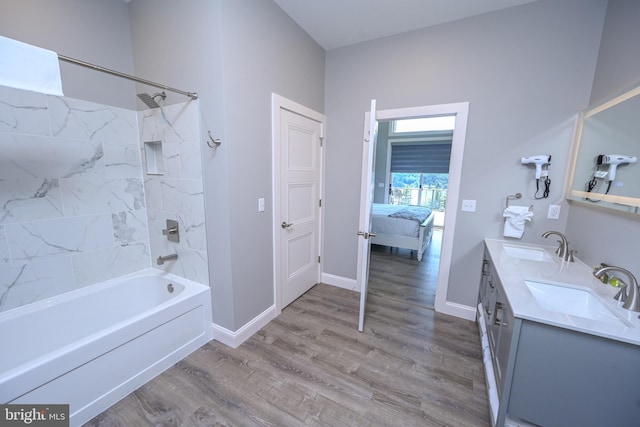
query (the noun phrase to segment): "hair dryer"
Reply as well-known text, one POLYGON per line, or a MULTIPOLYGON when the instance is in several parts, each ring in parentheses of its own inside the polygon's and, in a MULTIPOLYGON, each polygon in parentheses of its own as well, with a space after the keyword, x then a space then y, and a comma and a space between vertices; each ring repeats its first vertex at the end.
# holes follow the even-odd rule
POLYGON ((618 165, 629 164, 637 162, 637 156, 632 156, 613 154, 606 155, 602 154, 597 156, 596 162, 598 166, 606 164, 609 165, 609 181, 614 181, 618 165))
POLYGON ((530 164, 535 164, 536 170, 535 176, 536 180, 540 179, 542 172, 542 166, 550 163, 551 155, 536 155, 534 156, 524 157, 520 160, 523 165, 530 164))

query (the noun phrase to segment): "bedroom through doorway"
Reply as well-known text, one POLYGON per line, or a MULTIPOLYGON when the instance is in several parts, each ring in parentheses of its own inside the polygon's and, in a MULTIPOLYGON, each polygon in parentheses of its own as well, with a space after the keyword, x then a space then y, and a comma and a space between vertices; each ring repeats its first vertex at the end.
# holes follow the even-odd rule
POLYGON ((383 238, 372 238, 369 274, 369 293, 389 299, 399 300, 434 309, 435 305, 447 195, 452 138, 455 125, 455 116, 429 117, 378 121, 378 134, 375 166, 374 171, 376 186, 374 193, 374 232, 383 238), (403 234, 410 236, 420 232, 424 229, 423 242, 419 238, 416 249, 411 242, 398 241, 384 236, 403 234), (401 223, 399 219, 387 218, 401 216, 408 212, 417 214, 407 218, 414 225, 401 223))

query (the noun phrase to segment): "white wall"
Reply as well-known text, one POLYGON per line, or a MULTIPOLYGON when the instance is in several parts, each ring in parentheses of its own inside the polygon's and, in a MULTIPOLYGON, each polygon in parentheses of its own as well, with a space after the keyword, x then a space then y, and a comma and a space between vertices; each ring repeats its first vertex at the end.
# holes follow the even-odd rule
POLYGON ((65 97, 50 96, 0 86, 0 311, 9 309, 64 293, 149 267, 149 237, 139 147, 136 111, 65 97))
MULTIPOLYGON (((579 257, 591 265, 603 262, 624 267, 640 278, 640 270, 637 245, 640 240, 640 216, 572 202, 566 233, 571 242, 572 247, 578 250, 579 257)), ((640 55, 638 41, 640 37, 640 3, 635 0, 609 0, 606 18, 591 97, 591 104, 595 105, 619 94, 640 82, 640 55)), ((637 167, 637 164, 626 167, 637 167)))
POLYGON ((179 85, 200 94, 204 130, 211 130, 214 136, 222 138, 222 146, 215 151, 204 150, 204 178, 210 273, 213 301, 214 323, 234 332, 274 304, 273 291, 271 189, 271 92, 277 93, 320 112, 324 112, 324 51, 273 2, 261 0, 224 1, 192 0, 177 2, 169 0, 134 0, 131 4, 131 28, 135 57, 136 72, 173 85, 179 85), (266 211, 258 214, 257 201, 260 196, 266 198, 266 211))
POLYGON ((148 235, 151 257, 151 266, 203 284, 209 283, 203 184, 202 179, 201 137, 199 126, 199 101, 190 101, 137 112, 143 164, 142 173, 144 180, 145 198, 148 217, 148 235), (178 242, 171 241, 162 233, 167 227, 167 220, 174 220, 178 222, 178 242), (161 142, 160 147, 153 155, 148 155, 145 143, 151 141, 161 142), (178 259, 158 265, 157 260, 159 256, 164 256, 177 253, 178 259))
POLYGON ((356 275, 358 202, 360 167, 363 120, 371 98, 377 98, 379 109, 385 109, 469 101, 470 107, 461 186, 459 199, 477 199, 477 213, 458 213, 455 231, 448 300, 472 307, 476 301, 482 252, 482 240, 486 237, 501 237, 503 221, 501 216, 506 196, 518 192, 525 194, 521 204, 534 204, 534 220, 525 233, 524 241, 547 243, 539 234, 548 229, 565 230, 568 206, 563 197, 564 181, 574 123, 577 113, 587 105, 593 78, 606 5, 606 0, 581 0, 561 1, 540 0, 536 2, 435 27, 327 52, 326 114, 328 123, 327 140, 327 160, 326 201, 325 272, 353 279, 356 275), (531 200, 535 190, 533 169, 520 165, 520 157, 536 154, 551 154, 553 158, 550 174, 552 181, 551 196, 544 200, 531 200), (548 204, 561 204, 564 209, 560 220, 546 220, 548 204))

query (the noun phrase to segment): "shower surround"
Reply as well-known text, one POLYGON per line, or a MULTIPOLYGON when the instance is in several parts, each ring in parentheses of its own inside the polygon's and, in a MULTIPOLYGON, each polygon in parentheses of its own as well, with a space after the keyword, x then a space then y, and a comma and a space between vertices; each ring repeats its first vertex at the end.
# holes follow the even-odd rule
POLYGON ((50 96, 0 87, 0 312, 153 266, 151 260, 170 253, 179 253, 178 261, 164 263, 162 269, 199 283, 208 284, 206 254, 197 101, 138 112, 65 97, 50 96), (146 175, 141 150, 141 141, 162 141, 165 170, 163 175, 146 175), (182 234, 180 243, 169 243, 162 234, 166 218, 179 220, 182 234))

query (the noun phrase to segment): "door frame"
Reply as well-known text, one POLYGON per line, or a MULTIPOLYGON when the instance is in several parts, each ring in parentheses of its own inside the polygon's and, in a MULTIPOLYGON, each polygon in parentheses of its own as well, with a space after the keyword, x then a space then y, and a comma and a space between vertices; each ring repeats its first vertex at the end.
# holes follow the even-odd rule
MULTIPOLYGON (((324 177, 325 173, 324 160, 324 140, 326 117, 325 115, 277 94, 272 92, 272 202, 273 280, 274 302, 277 316, 282 310, 282 277, 280 253, 280 248, 282 241, 280 234, 281 227, 280 223, 281 213, 280 204, 282 196, 280 192, 281 177, 280 173, 281 163, 280 159, 281 151, 281 122, 281 110, 283 109, 320 123, 321 127, 320 139, 321 143, 320 152, 320 160, 319 194, 320 200, 324 199, 324 177)), ((318 253, 321 254, 318 269, 317 283, 321 281, 322 270, 322 250, 324 237, 323 232, 323 209, 320 207, 318 215, 318 253)))
MULTIPOLYGON (((447 295, 453 248, 453 244, 461 180, 464 150, 468 118, 469 102, 454 103, 383 110, 376 110, 376 120, 385 121, 429 116, 456 115, 456 125, 453 133, 449 173, 449 186, 447 196, 447 213, 445 217, 435 303, 435 311, 471 320, 468 307, 447 301, 447 295)), ((360 205, 361 214, 362 210, 370 208, 360 205)), ((369 189, 361 187, 361 194, 369 189)), ((368 120, 368 111, 365 115, 365 124, 368 120)), ((358 253, 358 263, 360 263, 361 253, 358 253)), ((471 313, 475 317, 475 312, 471 313)))

